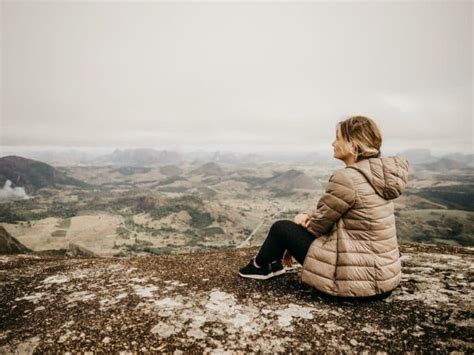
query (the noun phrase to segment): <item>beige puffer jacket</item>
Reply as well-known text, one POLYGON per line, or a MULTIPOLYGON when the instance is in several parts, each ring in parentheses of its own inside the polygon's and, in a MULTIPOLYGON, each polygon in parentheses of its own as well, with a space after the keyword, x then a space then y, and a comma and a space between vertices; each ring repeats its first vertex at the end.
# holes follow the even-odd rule
POLYGON ((311 214, 308 230, 317 237, 312 243, 305 258, 299 280, 323 292, 336 296, 371 296, 389 291, 397 287, 401 278, 401 266, 396 231, 393 200, 401 195, 407 185, 409 164, 406 159, 396 156, 365 159, 338 170, 331 176, 325 192, 316 204, 316 208, 311 214))

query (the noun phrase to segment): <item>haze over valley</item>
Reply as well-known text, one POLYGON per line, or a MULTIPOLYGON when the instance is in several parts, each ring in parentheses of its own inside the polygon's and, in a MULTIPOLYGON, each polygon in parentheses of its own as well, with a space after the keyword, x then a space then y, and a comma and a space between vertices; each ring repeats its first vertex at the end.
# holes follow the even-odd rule
MULTIPOLYGON (((52 151, 40 153, 44 161, 13 155, 0 157, 0 222, 7 232, 28 248, 37 251, 54 249, 59 253, 83 252, 107 256, 118 255, 180 253, 198 250, 210 250, 262 244, 273 221, 280 219, 293 219, 296 214, 314 208, 332 172, 343 167, 342 163, 318 153, 304 154, 282 157, 260 154, 217 152, 183 153, 150 149, 118 149, 109 154, 83 157, 78 153, 69 155, 52 151)), ((404 194, 394 201, 396 211, 398 237, 400 241, 468 246, 473 246, 474 206, 473 155, 453 154, 438 157, 432 156, 429 150, 407 150, 399 154, 411 161, 409 183, 404 194)))

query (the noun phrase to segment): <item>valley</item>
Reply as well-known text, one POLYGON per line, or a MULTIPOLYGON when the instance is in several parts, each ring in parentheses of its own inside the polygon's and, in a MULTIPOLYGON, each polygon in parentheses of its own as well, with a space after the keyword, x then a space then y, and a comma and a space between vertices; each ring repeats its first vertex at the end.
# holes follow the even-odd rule
MULTIPOLYGON (((54 168, 66 183, 57 184, 42 178, 40 187, 34 187, 34 180, 24 188, 29 198, 0 201, 0 223, 10 234, 27 247, 35 251, 55 250, 59 253, 66 253, 71 243, 82 247, 97 255, 110 256, 181 253, 202 250, 211 250, 260 245, 264 240, 272 223, 279 219, 293 219, 296 214, 315 207, 332 172, 341 167, 328 164, 267 163, 242 165, 211 162, 181 162, 174 164, 151 164, 144 166, 88 165, 58 166, 54 168)), ((473 184, 466 176, 466 170, 454 171, 448 176, 414 165, 405 193, 394 201, 397 219, 397 234, 400 241, 467 246, 474 246, 473 184)))

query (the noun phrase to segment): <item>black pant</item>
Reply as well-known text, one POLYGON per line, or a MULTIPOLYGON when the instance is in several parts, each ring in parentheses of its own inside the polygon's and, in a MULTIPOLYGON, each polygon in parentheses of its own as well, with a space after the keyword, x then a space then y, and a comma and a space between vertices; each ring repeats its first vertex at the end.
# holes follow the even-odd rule
POLYGON ((303 227, 290 220, 277 220, 271 227, 266 239, 262 245, 256 258, 256 263, 260 266, 267 265, 276 260, 281 260, 286 249, 302 266, 308 250, 311 244, 315 240, 315 236, 308 231, 303 227))

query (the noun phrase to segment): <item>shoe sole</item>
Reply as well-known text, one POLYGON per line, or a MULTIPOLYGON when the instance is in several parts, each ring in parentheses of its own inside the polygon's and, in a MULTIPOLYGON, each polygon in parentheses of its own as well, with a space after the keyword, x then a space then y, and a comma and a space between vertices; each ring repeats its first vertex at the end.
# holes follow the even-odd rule
POLYGON ((261 280, 265 280, 270 278, 284 274, 287 271, 284 269, 278 271, 270 273, 266 275, 246 275, 239 272, 240 277, 255 279, 261 280))

